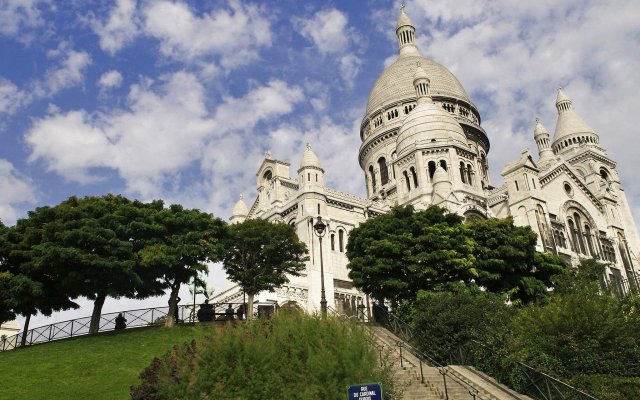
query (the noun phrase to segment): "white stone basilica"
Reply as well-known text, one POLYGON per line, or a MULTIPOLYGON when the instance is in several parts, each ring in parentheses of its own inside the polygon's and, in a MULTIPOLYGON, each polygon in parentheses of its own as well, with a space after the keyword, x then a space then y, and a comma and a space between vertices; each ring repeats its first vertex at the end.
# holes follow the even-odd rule
MULTIPOLYGON (((538 250, 556 253, 575 265, 580 258, 594 257, 609 263, 606 280, 617 281, 640 278, 640 240, 614 162, 599 145, 599 137, 573 108, 571 100, 559 88, 556 103, 558 114, 553 140, 537 118, 533 133, 538 149, 537 161, 528 150, 523 151, 520 158, 502 169, 504 184, 498 188, 491 185, 487 157, 490 147, 488 135, 481 126, 481 116, 457 78, 443 66, 421 55, 415 43, 415 27, 403 10, 397 22, 398 59, 382 72, 371 91, 360 131, 361 143, 358 159, 365 176, 368 198, 362 198, 325 187, 324 171, 318 158, 308 144, 294 178, 288 162, 274 159, 268 152, 257 173, 257 197, 249 209, 242 199, 235 205, 230 221, 234 223, 250 218, 261 218, 291 224, 308 248, 310 259, 304 273, 273 293, 263 293, 256 297, 258 304, 284 304, 292 302, 309 311, 320 310, 320 259, 319 242, 312 227, 319 215, 329 225, 323 240, 324 279, 329 306, 341 312, 353 313, 365 296, 354 288, 348 276, 345 248, 350 230, 368 218, 385 212, 394 206, 412 204, 418 210, 436 204, 470 219, 513 216, 516 225, 529 225, 538 235, 538 250)), ((230 283, 229 288, 216 297, 219 302, 242 301, 242 290, 230 283)))

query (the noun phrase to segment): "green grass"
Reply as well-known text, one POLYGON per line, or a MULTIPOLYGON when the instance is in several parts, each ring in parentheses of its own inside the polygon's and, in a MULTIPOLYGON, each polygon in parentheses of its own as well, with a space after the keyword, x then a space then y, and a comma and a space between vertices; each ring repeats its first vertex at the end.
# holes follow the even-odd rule
POLYGON ((162 355, 175 344, 181 344, 202 337, 214 327, 177 326, 170 329, 161 327, 140 329, 115 333, 109 333, 71 339, 0 353, 0 399, 129 399, 130 386, 139 383, 138 374, 148 365, 154 357, 162 355))

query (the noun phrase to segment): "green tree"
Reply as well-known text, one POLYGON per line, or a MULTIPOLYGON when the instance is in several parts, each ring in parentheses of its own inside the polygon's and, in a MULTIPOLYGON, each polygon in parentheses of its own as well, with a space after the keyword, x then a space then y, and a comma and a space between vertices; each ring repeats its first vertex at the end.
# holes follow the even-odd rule
POLYGON ((149 215, 152 227, 145 244, 138 252, 139 261, 142 267, 146 268, 147 274, 151 274, 147 287, 166 288, 170 289, 169 309, 165 324, 170 327, 175 323, 174 318, 180 286, 208 271, 207 263, 221 261, 224 251, 224 243, 228 236, 228 229, 226 223, 210 214, 195 210, 184 209, 181 205, 172 205, 168 208, 157 210, 149 215))
POLYGON ((241 223, 232 225, 230 229, 231 235, 224 257, 223 264, 230 280, 239 284, 247 294, 248 300, 248 318, 252 320, 253 300, 255 295, 262 291, 272 291, 283 284, 288 282, 287 274, 297 276, 303 270, 308 259, 306 246, 298 238, 293 228, 287 224, 275 223, 260 219, 250 219, 241 223))
POLYGON ((386 299, 396 302, 415 299, 419 290, 439 289, 451 282, 461 281, 469 282, 478 276, 474 266, 474 242, 460 216, 434 206, 423 211, 415 212, 412 206, 394 208, 389 213, 370 219, 351 231, 347 245, 349 275, 355 286, 379 300, 386 299))
POLYGON ((25 317, 22 340, 24 346, 31 316, 39 312, 48 316, 53 312, 77 307, 61 284, 62 277, 56 269, 48 265, 37 262, 37 249, 44 243, 46 225, 55 219, 55 211, 50 207, 43 207, 29 213, 27 218, 18 220, 15 226, 4 229, 0 234, 0 251, 4 270, 2 276, 3 295, 5 306, 9 306, 10 314, 5 316, 13 316, 19 314, 25 317))
POLYGON ((553 255, 536 252, 535 248, 537 237, 530 227, 521 227, 513 225, 513 221, 511 217, 503 219, 492 219, 474 221, 467 224, 472 237, 476 244, 474 252, 476 256, 475 264, 477 272, 476 283, 492 292, 501 293, 508 293, 513 301, 528 302, 547 295, 548 289, 553 286, 552 277, 563 272, 567 268, 561 259, 553 255))
MULTIPOLYGON (((58 285, 64 288, 69 297, 85 296, 94 302, 89 332, 94 333, 98 331, 102 307, 107 297, 135 297, 136 289, 142 285, 142 281, 137 272, 134 248, 135 239, 132 235, 130 227, 136 215, 141 218, 144 214, 140 212, 145 205, 137 201, 133 202, 123 197, 109 194, 101 197, 70 198, 52 209, 54 217, 43 226, 43 241, 34 247, 34 262, 39 268, 56 270, 60 278, 58 285)), ((41 213, 43 209, 38 209, 34 214, 41 213)))

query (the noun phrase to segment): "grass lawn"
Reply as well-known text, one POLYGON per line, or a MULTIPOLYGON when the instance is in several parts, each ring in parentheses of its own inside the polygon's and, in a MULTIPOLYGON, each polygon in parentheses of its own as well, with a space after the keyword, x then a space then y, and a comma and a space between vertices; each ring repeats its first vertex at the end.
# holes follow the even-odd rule
POLYGON ((139 383, 138 375, 150 363, 154 356, 159 356, 168 350, 175 344, 181 344, 202 337, 214 327, 208 326, 177 326, 170 329, 161 327, 145 328, 117 333, 108 333, 59 341, 0 353, 0 399, 128 399, 130 386, 139 383))

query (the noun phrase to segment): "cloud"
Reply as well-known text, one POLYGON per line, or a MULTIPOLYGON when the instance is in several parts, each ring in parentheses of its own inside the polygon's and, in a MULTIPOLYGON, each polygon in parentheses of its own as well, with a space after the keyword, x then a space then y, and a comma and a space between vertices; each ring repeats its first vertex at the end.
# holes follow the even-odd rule
POLYGON ((110 71, 103 73, 98 81, 98 85, 102 88, 106 89, 119 87, 122 82, 122 76, 120 72, 116 70, 110 70, 110 71))
POLYGON ((13 114, 25 103, 29 101, 29 95, 25 92, 21 90, 14 84, 10 81, 0 77, 0 114, 13 114))
POLYGON ((143 9, 145 34, 160 40, 160 52, 171 59, 195 61, 204 58, 214 58, 226 70, 237 66, 246 64, 258 58, 259 48, 271 46, 272 38, 270 23, 265 10, 254 5, 247 5, 238 1, 230 1, 228 9, 221 9, 198 15, 186 4, 172 1, 155 1, 150 3, 143 9))
POLYGON ((112 55, 133 41, 139 35, 139 19, 136 13, 136 0, 117 0, 105 21, 99 21, 94 17, 90 17, 90 25, 95 33, 99 36, 99 41, 101 49, 112 55))
POLYGON ((35 82, 32 86, 32 90, 35 96, 39 98, 43 98, 52 97, 60 91, 74 86, 78 84, 83 83, 86 70, 92 61, 88 53, 83 51, 76 51, 69 47, 68 43, 61 43, 57 49, 51 50, 48 53, 49 58, 57 61, 57 65, 50 67, 47 71, 44 79, 35 82))
POLYGON ((11 162, 4 159, 0 159, 0 218, 5 225, 12 225, 23 212, 21 206, 33 204, 37 199, 34 187, 30 179, 15 169, 11 162))
POLYGON ((0 2, 0 35, 11 37, 23 43, 27 43, 33 40, 33 30, 43 25, 45 20, 41 17, 40 7, 44 4, 50 3, 49 1, 37 0, 4 0, 0 2))
POLYGON ((331 9, 319 11, 308 19, 294 18, 294 23, 298 28, 303 37, 312 42, 322 55, 333 57, 338 66, 343 82, 346 83, 348 88, 352 88, 354 80, 358 74, 362 63, 360 57, 356 55, 356 45, 361 39, 355 30, 349 27, 347 15, 337 9, 333 8, 331 9))
POLYGON ((162 77, 157 83, 146 79, 130 88, 126 108, 95 115, 83 110, 56 113, 35 121, 24 138, 31 151, 29 160, 43 162, 47 169, 73 181, 84 183, 100 178, 105 169, 116 171, 126 183, 127 192, 147 199, 160 196, 171 199, 186 200, 185 204, 208 203, 209 192, 196 193, 195 185, 186 193, 181 174, 198 167, 199 161, 205 174, 222 174, 221 180, 233 174, 231 166, 244 157, 246 144, 253 140, 253 128, 257 123, 269 121, 278 116, 291 112, 294 104, 302 100, 302 90, 279 81, 272 81, 265 85, 253 87, 241 98, 227 97, 212 114, 205 105, 205 89, 193 74, 181 71, 162 77), (230 145, 236 139, 236 147, 230 145))

